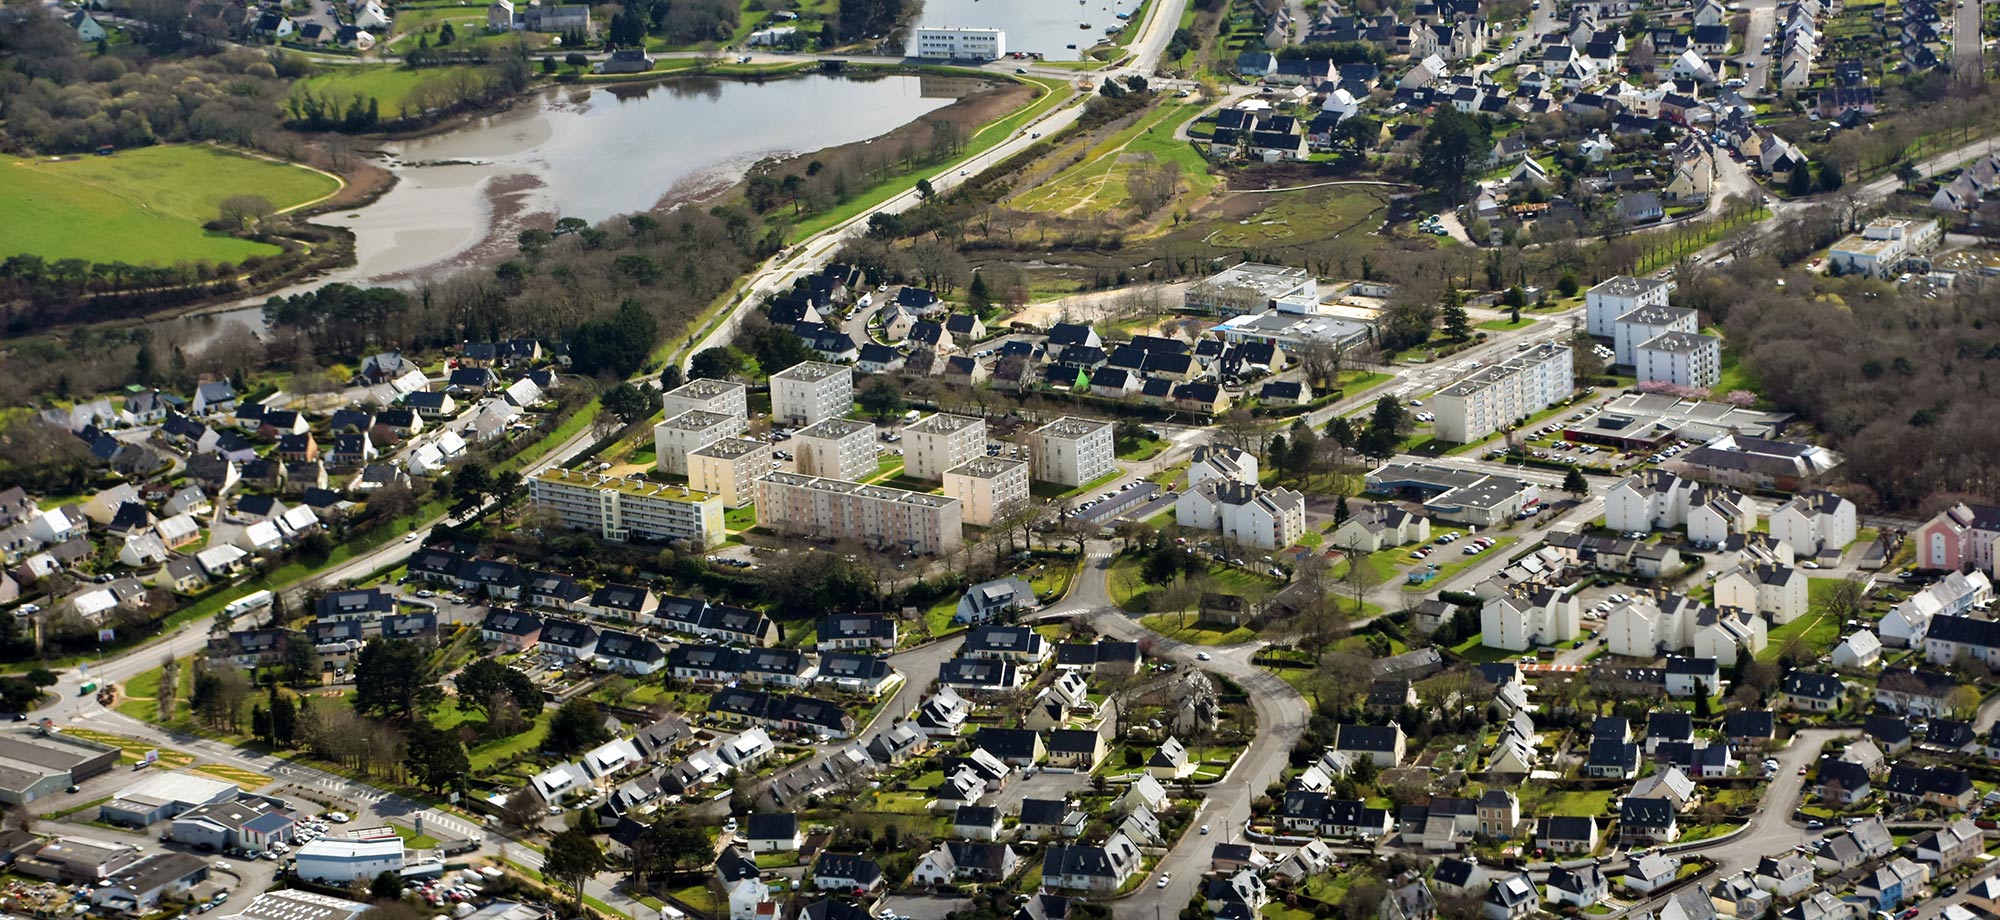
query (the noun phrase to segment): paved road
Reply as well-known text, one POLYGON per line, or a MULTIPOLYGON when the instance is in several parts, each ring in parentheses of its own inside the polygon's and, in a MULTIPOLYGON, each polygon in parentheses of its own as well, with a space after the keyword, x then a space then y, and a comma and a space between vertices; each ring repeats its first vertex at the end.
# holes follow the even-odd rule
POLYGON ((1966 0, 1954 12, 1952 20, 1952 71, 1955 79, 1984 83, 1983 48, 1984 41, 1981 26, 1982 0, 1966 0))
POLYGON ((1160 637, 1112 605, 1105 576, 1112 554, 1109 542, 1090 541, 1086 564, 1066 599, 1041 614, 1046 618, 1074 617, 1087 621, 1100 635, 1121 640, 1149 639, 1154 660, 1168 660, 1228 677, 1246 692, 1257 716, 1257 733, 1223 779, 1207 788, 1192 825, 1211 827, 1209 836, 1190 829, 1155 867, 1155 878, 1164 873, 1172 879, 1164 889, 1149 880, 1113 909, 1119 917, 1175 916, 1194 894, 1201 876, 1207 871, 1212 843, 1240 840, 1250 818, 1250 803, 1280 776, 1307 723, 1307 707, 1299 692, 1269 672, 1250 663, 1261 642, 1229 647, 1197 647, 1160 637), (1196 660, 1197 653, 1208 653, 1210 661, 1196 660))

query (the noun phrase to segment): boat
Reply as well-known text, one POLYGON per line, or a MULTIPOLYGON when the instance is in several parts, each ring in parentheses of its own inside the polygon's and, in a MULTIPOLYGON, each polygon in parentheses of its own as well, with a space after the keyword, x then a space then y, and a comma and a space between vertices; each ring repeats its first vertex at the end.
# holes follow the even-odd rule
POLYGON ((1088 30, 1092 28, 1091 24, 1085 23, 1081 23, 1079 28, 1083 30, 1088 30))
POLYGON ((1069 44, 1064 47, 1071 50, 1074 50, 1078 47, 1074 44, 1069 44))

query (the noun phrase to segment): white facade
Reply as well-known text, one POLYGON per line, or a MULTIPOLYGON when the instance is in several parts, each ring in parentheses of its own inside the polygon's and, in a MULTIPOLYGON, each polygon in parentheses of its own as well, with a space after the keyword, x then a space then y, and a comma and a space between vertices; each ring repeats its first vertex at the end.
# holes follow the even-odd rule
POLYGON ((1939 242, 1941 230, 1937 221, 1929 218, 1885 217, 1870 222, 1860 234, 1843 238, 1830 248, 1827 261, 1828 271, 1846 274, 1861 273, 1884 277, 1892 273, 1904 258, 1928 251, 1939 242))
POLYGON ((687 454, 689 488, 718 495, 726 508, 740 508, 755 503, 755 482, 776 468, 769 447, 761 441, 729 437, 687 454))
POLYGON ((1202 485, 1185 491, 1175 505, 1177 523, 1190 529, 1219 531, 1226 542, 1268 550, 1281 549, 1291 545, 1303 536, 1305 523, 1305 504, 1303 494, 1284 488, 1270 490, 1223 480, 1210 480, 1202 485))
POLYGON ((868 423, 841 418, 828 418, 796 432, 796 470, 802 475, 850 481, 859 481, 873 475, 877 469, 874 428, 868 423))
POLYGON ((980 526, 990 526, 1017 510, 1028 505, 1030 498, 1030 481, 1029 464, 1024 461, 990 457, 980 457, 961 465, 947 470, 943 474, 944 494, 961 502, 964 523, 980 526))
POLYGON ((1686 521, 1688 538, 1697 543, 1709 545, 1722 545, 1732 535, 1752 532, 1756 527, 1757 514, 1752 500, 1734 491, 1707 489, 1697 490, 1690 504, 1686 521))
POLYGON ((1613 331, 1615 363, 1629 366, 1637 363, 1636 351, 1640 345, 1666 333, 1673 332, 1698 333, 1698 314, 1696 310, 1667 306, 1647 305, 1617 318, 1613 331))
POLYGON ((1005 31, 1001 29, 982 28, 922 27, 913 30, 906 54, 911 57, 962 60, 994 60, 1005 56, 1005 31))
POLYGON ((904 440, 905 474, 911 478, 929 481, 942 479, 946 471, 984 456, 987 435, 985 421, 981 419, 938 413, 906 426, 902 433, 904 440))
POLYGON ((1553 591, 1542 591, 1531 597, 1504 595, 1488 600, 1481 610, 1482 646, 1514 651, 1524 651, 1535 646, 1550 645, 1575 639, 1580 630, 1580 615, 1576 601, 1553 591))
POLYGON ((1439 391, 1433 399, 1436 437, 1458 443, 1473 443, 1573 394, 1573 353, 1568 346, 1545 342, 1489 367, 1482 368, 1439 391))
POLYGON ((781 532, 833 539, 854 539, 876 548, 941 555, 961 545, 962 504, 953 498, 878 486, 777 472, 760 479, 757 509, 759 524, 781 532))
POLYGON ((1708 389, 1720 382, 1721 344, 1719 337, 1696 333, 1670 332, 1656 337, 1636 347, 1634 369, 1639 383, 1661 383, 1692 389, 1708 389))
POLYGON ((1618 606, 1608 613, 1605 619, 1606 648, 1611 654, 1635 658, 1654 658, 1664 650, 1680 647, 1678 611, 1663 610, 1649 599, 1639 598, 1618 606))
POLYGON ((380 840, 342 840, 322 838, 303 845, 296 851, 296 875, 307 880, 343 884, 361 879, 373 879, 382 872, 399 873, 404 866, 405 858, 404 844, 400 838, 393 837, 380 840))
POLYGON ((1594 286, 1586 292, 1587 331, 1590 335, 1602 338, 1613 338, 1616 318, 1648 305, 1666 306, 1673 287, 1670 283, 1651 279, 1626 276, 1616 276, 1594 286))
POLYGON ((664 474, 688 475, 688 453, 741 433, 747 425, 743 419, 701 410, 692 410, 668 418, 654 426, 655 468, 664 474))
POLYGON ((683 487, 629 479, 617 479, 593 473, 558 469, 547 470, 529 479, 530 498, 537 509, 554 513, 564 527, 594 532, 608 540, 625 541, 634 538, 664 541, 685 540, 706 549, 720 544, 724 538, 723 504, 720 496, 683 487))
POLYGON ((1771 513, 1769 533, 1790 545, 1796 554, 1810 558, 1824 551, 1839 551, 1858 538, 1858 524, 1855 504, 1840 496, 1825 491, 1801 492, 1771 513))
POLYGON ((1683 479, 1665 471, 1655 469, 1643 471, 1620 481, 1607 492, 1605 497, 1606 527, 1619 532, 1645 532, 1670 529, 1685 523, 1697 484, 1690 480, 1683 479))
POLYGON ((1214 444, 1206 444, 1195 448, 1188 471, 1188 487, 1194 488, 1211 479, 1217 479, 1255 485, 1260 481, 1259 464, 1255 455, 1234 446, 1214 444))
POLYGON ((1044 425, 1033 433, 1034 476, 1036 480, 1074 487, 1096 480, 1116 470, 1114 427, 1110 422, 1076 417, 1063 417, 1044 425))
POLYGON ((851 370, 845 366, 816 362, 803 362, 770 377, 772 419, 800 427, 829 418, 845 417, 853 409, 853 383, 851 370))
POLYGON ((662 395, 664 416, 670 418, 685 412, 699 410, 748 420, 748 389, 744 384, 701 377, 662 395))

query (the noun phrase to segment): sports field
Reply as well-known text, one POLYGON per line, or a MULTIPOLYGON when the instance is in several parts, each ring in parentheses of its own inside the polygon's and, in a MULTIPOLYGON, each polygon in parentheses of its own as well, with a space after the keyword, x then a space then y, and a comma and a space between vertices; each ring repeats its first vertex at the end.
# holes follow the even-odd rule
POLYGON ((140 265, 164 265, 197 260, 226 261, 279 252, 277 247, 205 231, 202 224, 218 218, 220 202, 233 195, 262 195, 280 210, 331 195, 339 186, 334 178, 311 170, 198 145, 166 145, 123 151, 104 157, 86 155, 59 160, 0 158, 0 238, 0 258, 29 252, 51 260, 69 258, 140 265))

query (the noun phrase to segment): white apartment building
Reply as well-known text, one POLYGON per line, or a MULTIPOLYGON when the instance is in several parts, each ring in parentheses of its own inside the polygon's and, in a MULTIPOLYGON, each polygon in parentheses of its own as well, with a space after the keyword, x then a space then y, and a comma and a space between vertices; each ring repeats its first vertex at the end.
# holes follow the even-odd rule
POLYGON ((1177 524, 1193 529, 1218 531, 1226 542, 1266 550, 1283 549, 1303 537, 1305 525, 1305 503, 1302 493, 1284 488, 1268 490, 1228 480, 1212 479, 1183 493, 1175 505, 1177 524))
POLYGON ((827 418, 800 430, 795 435, 796 472, 803 475, 851 481, 859 481, 873 475, 877 469, 874 426, 869 423, 841 418, 827 418))
POLYGON ((612 478, 589 472, 556 469, 545 470, 529 480, 531 500, 537 509, 553 513, 564 527, 594 532, 609 540, 687 541, 705 549, 720 545, 724 538, 723 503, 720 496, 683 487, 633 479, 612 478))
POLYGON ((1617 318, 1614 325, 1614 363, 1628 366, 1636 364, 1636 351, 1640 345, 1669 332, 1698 333, 1698 311, 1686 308, 1648 304, 1617 318))
POLYGON ((948 553, 961 545, 962 504, 954 498, 776 471, 758 482, 759 498, 756 504, 759 524, 786 533, 836 540, 854 539, 879 549, 928 554, 948 553))
POLYGON ((699 410, 742 419, 747 430, 748 408, 748 388, 744 384, 709 378, 699 378, 661 395, 665 417, 670 418, 685 412, 699 410))
POLYGON ((1523 652, 1531 647, 1549 645, 1575 639, 1580 629, 1580 615, 1576 601, 1555 590, 1545 589, 1526 596, 1504 594, 1487 600, 1481 610, 1482 646, 1523 652))
POLYGON ((1211 479, 1220 479, 1254 485, 1260 481, 1259 463, 1255 455, 1235 446, 1218 444, 1205 444, 1195 447, 1188 471, 1188 484, 1191 489, 1211 479))
POLYGON ((1838 274, 1866 274, 1885 278, 1894 272, 1904 258, 1928 251, 1939 243, 1941 230, 1935 219, 1900 217, 1884 217, 1870 222, 1861 233, 1843 238, 1830 248, 1827 261, 1827 271, 1838 274))
POLYGON ((740 434, 743 429, 743 419, 703 410, 691 410, 668 418, 654 426, 654 436, 657 471, 673 475, 689 475, 688 454, 718 441, 740 434))
POLYGON ((1587 290, 1585 297, 1588 334, 1605 339, 1614 337, 1616 319, 1644 306, 1666 306, 1673 288, 1671 283, 1651 279, 1620 275, 1606 280, 1587 290))
POLYGON ((1605 496, 1606 527, 1619 532, 1646 532, 1672 529, 1685 523, 1697 483, 1660 469, 1650 469, 1641 471, 1613 485, 1605 496))
POLYGON ((759 441, 740 438, 722 439, 687 455, 689 486, 694 490, 717 494, 726 508, 739 508, 754 504, 756 497, 755 482, 776 468, 769 446, 759 441))
POLYGON ((995 60, 1005 56, 1005 30, 989 28, 921 27, 913 30, 906 54, 919 58, 938 58, 954 60, 995 60))
POLYGON ((1029 464, 1024 461, 982 456, 945 471, 943 475, 944 494, 961 502, 964 523, 979 526, 989 526, 1028 504, 1030 497, 1030 479, 1029 464))
POLYGON ((1773 625, 1784 625, 1807 612, 1809 580, 1805 571, 1788 566, 1772 564, 1741 567, 1720 576, 1714 581, 1714 601, 1719 606, 1750 610, 1769 616, 1773 625))
POLYGON ((904 438, 905 475, 920 480, 937 480, 943 478, 946 471, 984 456, 987 434, 984 419, 938 413, 904 427, 902 434, 904 438))
POLYGON ((1034 477, 1038 480, 1073 487, 1093 481, 1115 470, 1114 426, 1110 422, 1076 417, 1062 417, 1033 432, 1034 477))
POLYGON ((1439 391, 1433 398, 1434 430, 1437 438, 1458 443, 1473 443, 1573 394, 1574 357, 1570 347, 1545 341, 1494 365, 1482 368, 1439 391))
POLYGON ((802 362, 770 376, 773 421, 799 426, 809 425, 825 419, 845 417, 853 408, 853 383, 851 370, 845 366, 816 362, 802 362))
POLYGON ((1636 347, 1634 369, 1639 383, 1665 383, 1680 387, 1704 389, 1713 387, 1720 381, 1721 347, 1719 337, 1699 333, 1671 332, 1656 337, 1636 347))
POLYGON ((1811 558, 1823 552, 1839 552, 1859 537, 1856 504, 1838 495, 1823 491, 1801 492, 1771 513, 1769 531, 1772 536, 1790 545, 1797 556, 1811 558))

